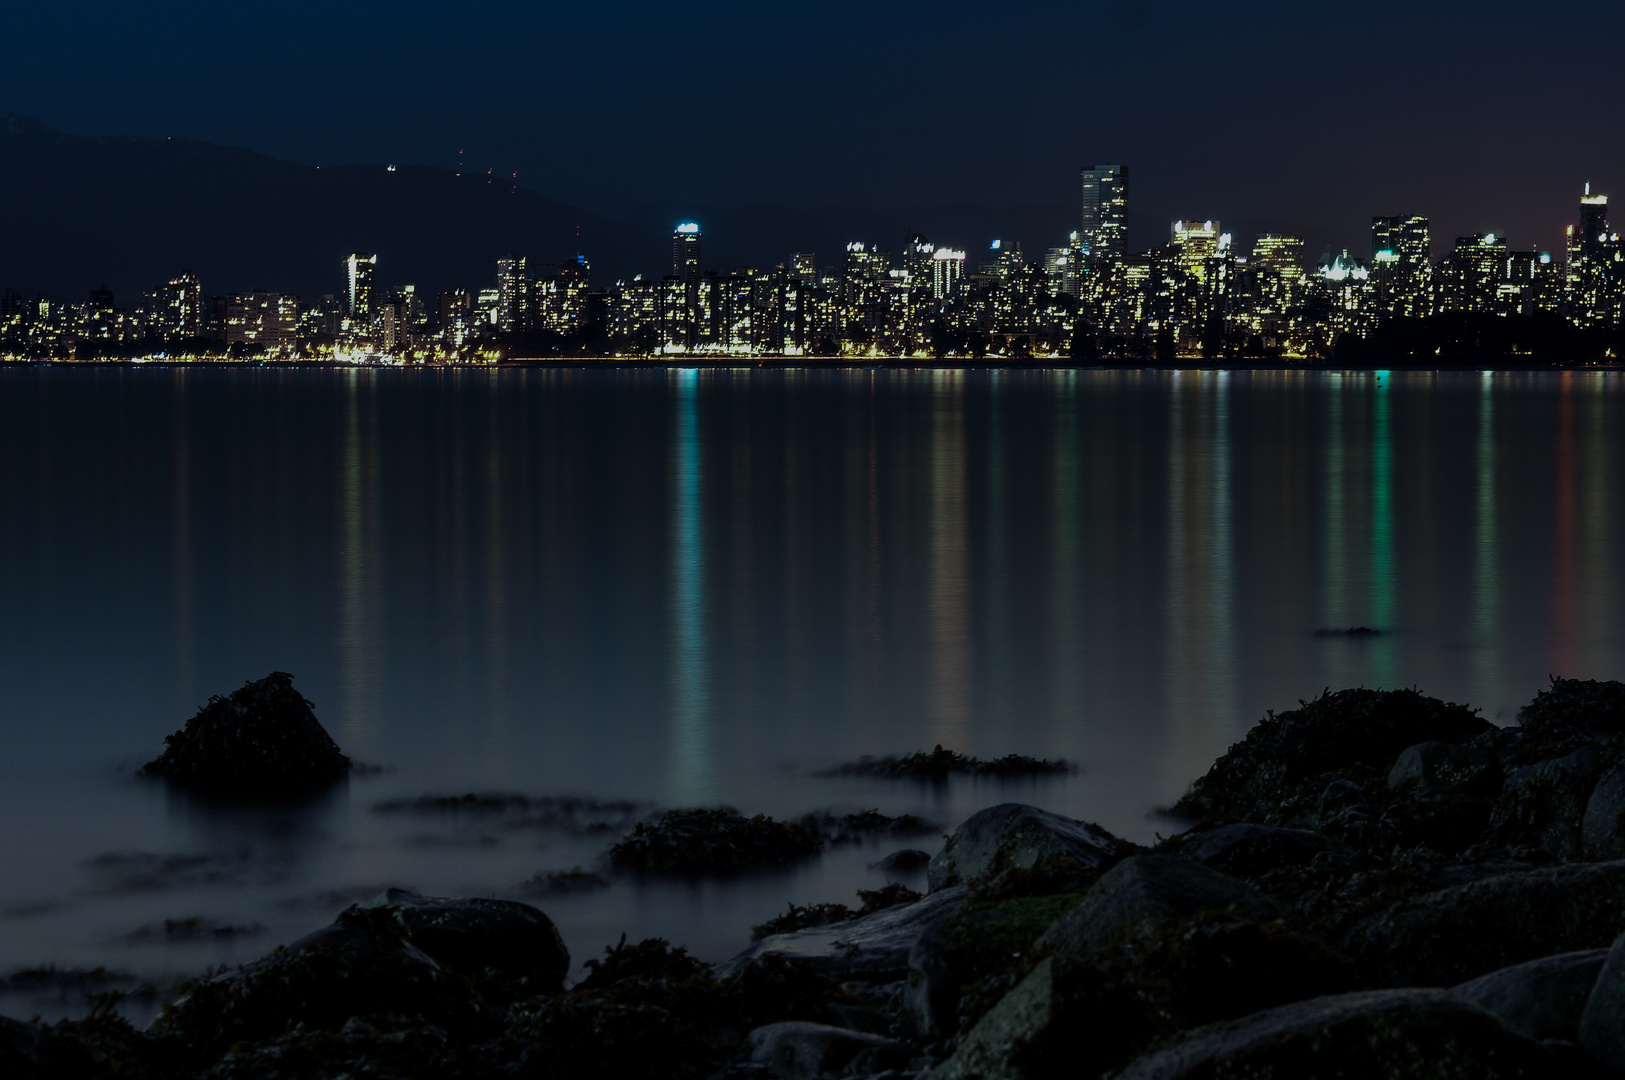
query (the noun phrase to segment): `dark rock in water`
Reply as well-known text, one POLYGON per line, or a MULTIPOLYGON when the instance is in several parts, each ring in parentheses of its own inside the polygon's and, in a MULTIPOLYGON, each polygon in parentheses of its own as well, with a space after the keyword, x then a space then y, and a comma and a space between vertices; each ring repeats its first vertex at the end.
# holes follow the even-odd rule
POLYGON ((1234 876, 1246 878, 1267 873, 1292 864, 1307 863, 1316 856, 1335 847, 1333 841, 1313 831, 1240 823, 1204 830, 1192 831, 1171 839, 1160 849, 1234 876))
POLYGON ((541 897, 579 894, 596 891, 610 886, 610 880, 602 875, 577 866, 568 871, 552 871, 537 875, 521 883, 520 892, 527 895, 541 897))
POLYGON ((1345 936, 1343 945, 1378 986, 1450 986, 1502 968, 1555 954, 1605 946, 1625 929, 1625 860, 1607 863, 1562 865, 1499 875, 1400 901, 1386 911, 1356 922, 1345 936))
POLYGON ((1547 1050, 1480 1007, 1443 991, 1407 989, 1339 995, 1291 1004, 1197 1030, 1134 1062, 1117 1075, 1117 1080, 1194 1080, 1199 1077, 1291 1077, 1295 1080, 1327 1080, 1356 1077, 1382 1077, 1388 1080, 1430 1080, 1441 1077, 1470 1077, 1495 1080, 1552 1076, 1557 1062, 1547 1050))
POLYGON ((1063 760, 1051 760, 1011 754, 999 759, 984 760, 968 756, 943 748, 939 743, 932 752, 918 752, 905 756, 865 757, 844 764, 833 770, 832 775, 847 775, 905 779, 942 780, 953 774, 1004 777, 1055 775, 1076 772, 1076 765, 1063 760))
POLYGON ((824 845, 819 831, 803 823, 780 822, 762 814, 750 819, 729 808, 666 811, 656 822, 638 822, 633 831, 610 849, 609 858, 615 869, 685 874, 717 873, 728 874, 781 867, 817 855, 824 845))
POLYGON ((1011 803, 991 807, 976 813, 957 829, 928 866, 928 880, 931 891, 963 883, 977 883, 1011 869, 1037 870, 1067 878, 1075 889, 1085 887, 1107 868, 1136 848, 1094 824, 1070 819, 1028 805, 1011 803))
POLYGON ((1196 820, 1218 815, 1244 816, 1261 802, 1277 801, 1295 795, 1303 785, 1316 783, 1324 774, 1358 765, 1387 769, 1404 749, 1424 740, 1463 743, 1495 729, 1467 707, 1424 696, 1413 690, 1370 690, 1361 688, 1330 692, 1291 711, 1269 715, 1224 754, 1173 808, 1175 814, 1196 820))
POLYGON ((474 1006, 460 986, 430 956, 376 924, 351 921, 329 926, 238 969, 191 984, 177 1001, 165 1006, 150 1031, 185 1047, 197 1059, 210 1060, 235 1043, 274 1039, 298 1024, 312 1030, 339 1031, 352 1016, 399 1015, 442 1027, 470 1022, 474 1006))
POLYGON ((926 869, 932 857, 930 852, 918 849, 904 849, 890 854, 870 867, 889 873, 904 874, 916 874, 926 869))
POLYGON ((837 815, 825 810, 804 815, 800 820, 801 824, 813 830, 831 845, 858 843, 872 837, 902 838, 938 833, 940 826, 913 815, 889 816, 870 809, 861 813, 837 815))
POLYGON ((754 1029, 748 1037, 751 1061, 765 1067, 768 1075, 786 1080, 800 1080, 839 1072, 849 1075, 864 1075, 907 1065, 912 1055, 907 1046, 894 1040, 871 1034, 805 1021, 784 1021, 754 1029))
POLYGON ((1587 800, 1581 826, 1581 836, 1584 853, 1587 857, 1599 859, 1625 859, 1625 766, 1611 770, 1599 780, 1587 800))
POLYGON ((391 921, 402 939, 422 950, 449 972, 467 977, 478 977, 490 972, 521 982, 528 992, 546 994, 559 992, 570 966, 570 956, 555 925, 547 915, 530 905, 514 901, 479 898, 435 898, 392 887, 366 905, 353 909, 357 915, 382 916, 391 921))
POLYGON ((221 796, 274 796, 304 793, 324 787, 345 776, 351 764, 318 721, 309 702, 292 688, 292 675, 276 671, 224 697, 213 696, 182 729, 166 737, 166 751, 143 769, 195 790, 221 796))
POLYGON ((1371 628, 1363 625, 1349 628, 1323 628, 1316 631, 1316 637, 1344 637, 1355 639, 1383 636, 1386 632, 1382 630, 1371 628))
POLYGON ((1476 790, 1494 791, 1502 783, 1502 774, 1490 752, 1481 748, 1434 741, 1416 744, 1402 751, 1386 779, 1390 790, 1412 789, 1424 792, 1470 792, 1476 790))
POLYGON ((806 962, 815 972, 835 979, 880 982, 904 979, 909 951, 928 926, 967 902, 968 888, 957 887, 940 891, 913 903, 898 905, 865 916, 793 932, 767 936, 733 958, 715 966, 717 978, 730 978, 754 961, 770 959, 806 962))
POLYGON ((1584 1006, 1578 1025, 1578 1042, 1599 1061, 1615 1069, 1625 1069, 1625 933, 1611 944, 1584 1006))
POLYGON ((1580 1019, 1608 953, 1607 948, 1558 954, 1495 971, 1455 987, 1452 992, 1483 1007, 1532 1038, 1577 1041, 1580 1019))
POLYGON ((1586 744, 1560 757, 1525 766, 1508 777, 1491 811, 1487 834, 1493 844, 1507 848, 1535 848, 1561 859, 1578 858, 1584 851, 1583 824, 1590 796, 1602 775, 1619 756, 1614 749, 1595 744, 1586 744))
POLYGON ((1117 942, 1154 935, 1173 924, 1205 912, 1224 913, 1259 922, 1273 920, 1283 915, 1279 905, 1250 885, 1201 864, 1173 856, 1144 855, 1127 858, 1105 873, 1085 895, 1083 902, 1062 917, 1040 937, 1033 948, 1041 954, 1053 953, 1086 958, 1117 942))

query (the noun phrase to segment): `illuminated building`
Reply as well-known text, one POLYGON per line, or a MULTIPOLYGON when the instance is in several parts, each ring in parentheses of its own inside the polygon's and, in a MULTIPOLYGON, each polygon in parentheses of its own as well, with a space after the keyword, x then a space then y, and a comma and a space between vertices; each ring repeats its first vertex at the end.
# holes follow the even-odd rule
POLYGON ((948 299, 956 295, 965 276, 966 255, 964 251, 945 248, 937 248, 932 255, 931 281, 934 298, 940 301, 948 299))
POLYGON ((1300 302, 1304 281, 1303 254, 1304 242, 1302 236, 1267 232, 1255 238, 1248 268, 1258 285, 1257 312, 1265 317, 1280 317, 1300 302))
POLYGON ((1079 242, 1079 234, 1075 232, 1071 234, 1071 243, 1065 247, 1049 248, 1045 255, 1043 263, 1049 292, 1053 295, 1081 296, 1083 290, 1084 264, 1079 242))
POLYGON ((985 255, 986 261, 977 268, 981 274, 990 275, 1001 281, 1013 279, 1026 265, 1019 242, 993 239, 985 255))
POLYGON ((1501 306, 1504 300, 1500 287, 1506 276, 1507 251, 1505 238, 1492 233, 1458 237, 1452 252, 1439 262, 1436 272, 1435 310, 1441 312, 1470 312, 1505 313, 1501 306))
POLYGON ((791 256, 790 266, 792 278, 798 283, 813 284, 817 282, 816 253, 797 253, 791 256))
POLYGON ((1619 234, 1610 232, 1607 220, 1608 196, 1592 194, 1589 182, 1581 199, 1579 225, 1569 227, 1567 240, 1566 305, 1570 319, 1582 326, 1619 324, 1622 317, 1622 297, 1625 293, 1625 268, 1619 234))
POLYGON ((935 246, 919 233, 913 233, 904 247, 904 270, 910 283, 922 283, 929 284, 935 246))
POLYGON ((378 257, 374 254, 357 252, 350 255, 345 259, 346 279, 346 316, 354 321, 360 322, 370 317, 373 307, 375 274, 378 257))
POLYGON ((228 345, 260 346, 268 354, 291 354, 295 345, 298 328, 298 297, 268 292, 254 292, 225 298, 224 339, 228 345))
POLYGON ((690 222, 677 225, 673 234, 672 276, 686 285, 698 284, 703 272, 702 260, 701 233, 698 224, 690 222))
POLYGON ((525 255, 510 254, 497 260, 497 280, 498 302, 496 318, 496 328, 505 333, 517 332, 529 329, 531 303, 528 264, 525 255))
POLYGON ((1127 253, 1127 218, 1128 170, 1126 166, 1106 164, 1085 166, 1080 171, 1080 224, 1078 241, 1086 265, 1091 267, 1119 262, 1127 253))
POLYGON ((202 337, 205 332, 205 308, 199 278, 187 268, 158 289, 154 298, 154 327, 159 337, 166 341, 202 337))
POLYGON ((1529 315, 1541 310, 1558 310, 1561 306, 1563 290, 1562 264, 1549 252, 1530 250, 1510 252, 1507 257, 1505 276, 1499 287, 1500 296, 1497 306, 1503 313, 1529 315))
POLYGON ((1432 262, 1428 218, 1403 214, 1394 216, 1372 218, 1372 251, 1370 265, 1376 308, 1381 317, 1422 317, 1431 313, 1433 306, 1430 284, 1432 262))
POLYGON ((589 286, 590 266, 585 256, 577 255, 574 259, 560 265, 552 275, 534 282, 533 325, 553 332, 568 333, 578 329, 584 321, 589 286))
POLYGON ((1330 343, 1339 335, 1348 331, 1365 337, 1373 327, 1376 317, 1370 283, 1370 267, 1364 260, 1350 257, 1346 248, 1336 255, 1328 248, 1317 267, 1319 283, 1331 303, 1332 312, 1326 328, 1330 343))

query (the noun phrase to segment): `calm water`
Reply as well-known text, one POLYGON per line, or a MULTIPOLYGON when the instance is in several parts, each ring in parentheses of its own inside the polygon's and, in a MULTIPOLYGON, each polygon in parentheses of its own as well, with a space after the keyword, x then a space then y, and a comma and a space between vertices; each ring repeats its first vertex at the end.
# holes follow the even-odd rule
MULTIPOLYGON (((1507 722, 1551 674, 1615 678, 1624 646, 1625 382, 1615 375, 854 371, 386 372, 23 369, 0 374, 0 973, 41 963, 118 969, 158 980, 249 957, 324 923, 351 898, 394 883, 432 892, 511 896, 535 873, 594 863, 614 836, 551 824, 378 812, 382 800, 482 790, 631 799, 649 808, 722 803, 783 816, 823 807, 916 812, 949 827, 984 804, 1030 800, 1145 841, 1165 805, 1262 714, 1333 686, 1415 684, 1507 722), (211 810, 131 775, 207 697, 275 669, 288 670, 346 752, 385 769, 299 810, 211 810), (905 752, 939 743, 979 755, 1062 755, 1083 765, 1074 778, 1012 785, 959 782, 943 789, 819 777, 823 768, 864 753, 905 752), (162 920, 193 917, 257 932, 172 941, 162 920), (1361 624, 1392 632, 1365 642, 1314 633, 1361 624)), ((619 883, 594 895, 543 900, 580 962, 620 936, 664 936, 718 959, 747 944, 749 926, 795 903, 843 899, 884 879, 868 865, 900 844, 890 842, 740 884, 619 883)), ((0 994, 0 1011, 23 1015, 51 1005, 0 994)))

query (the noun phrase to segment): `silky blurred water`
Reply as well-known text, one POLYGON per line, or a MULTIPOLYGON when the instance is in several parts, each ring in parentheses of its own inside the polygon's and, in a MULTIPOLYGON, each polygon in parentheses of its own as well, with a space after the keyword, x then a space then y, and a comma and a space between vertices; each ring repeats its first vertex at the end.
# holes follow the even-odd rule
MULTIPOLYGON (((26 368, 0 372, 0 974, 40 964, 113 970, 160 982, 251 957, 327 922, 343 905, 391 883, 436 893, 514 896, 532 875, 596 863, 619 832, 376 810, 383 800, 490 791, 634 800, 641 810, 720 803, 781 816, 821 808, 919 813, 946 828, 995 801, 1031 801, 1144 841, 1170 826, 1152 816, 1262 715, 1330 687, 1415 685, 1508 723, 1550 675, 1621 676, 1625 382, 1613 374, 841 370, 383 371, 26 368), (132 775, 209 695, 285 669, 347 753, 382 768, 305 807, 231 809, 198 803, 132 775), (981 756, 1023 753, 1076 760, 1075 776, 1010 784, 956 781, 942 788, 820 776, 841 760, 940 744, 981 756), (1386 631, 1373 639, 1316 634, 1357 625, 1386 631), (189 938, 163 921, 203 918, 189 938)), ((843 900, 886 879, 869 865, 906 842, 837 850, 799 869, 732 882, 616 882, 607 891, 545 900, 579 963, 620 937, 664 936, 714 960, 747 945, 750 926, 794 903, 843 900)), ((0 1013, 72 1012, 81 1005, 0 993, 0 1013)))

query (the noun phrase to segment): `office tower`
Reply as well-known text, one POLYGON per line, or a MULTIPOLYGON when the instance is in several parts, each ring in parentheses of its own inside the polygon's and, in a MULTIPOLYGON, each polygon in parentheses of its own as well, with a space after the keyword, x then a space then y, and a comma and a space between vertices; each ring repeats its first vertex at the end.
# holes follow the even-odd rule
POLYGON ((934 297, 939 300, 948 299, 955 295, 965 275, 966 251, 938 247, 932 254, 932 285, 934 297))
POLYGON ((1017 273, 1026 266, 1019 241, 1008 241, 1001 239, 993 239, 985 256, 987 260, 978 267, 980 273, 994 276, 1001 281, 1008 281, 1013 279, 1017 273))
POLYGON ((1372 218, 1371 278, 1375 291, 1375 304, 1379 317, 1420 317, 1430 314, 1432 309, 1429 219, 1415 215, 1402 214, 1393 216, 1376 216, 1372 218))
POLYGON ((377 258, 375 254, 358 252, 348 256, 345 261, 347 285, 346 292, 346 316, 352 320, 365 320, 371 315, 374 297, 374 286, 377 258))
POLYGON ((157 290, 153 314, 159 336, 165 340, 175 340, 202 336, 204 332, 205 312, 199 279, 190 269, 186 269, 157 290))
POLYGON ((510 254, 497 260, 497 280, 498 302, 496 325, 500 332, 517 332, 529 329, 530 290, 527 260, 524 255, 510 254))
POLYGON ((1202 223, 1179 221, 1173 223, 1171 230, 1171 240, 1180 269, 1200 280, 1206 281, 1208 260, 1217 254, 1222 234, 1220 223, 1214 219, 1202 223))
POLYGON ((936 247, 919 233, 912 233, 904 247, 904 269, 907 273, 909 285, 923 285, 930 283, 932 260, 936 247))
POLYGON ((292 353, 296 341, 298 326, 298 300, 295 296, 265 292, 253 293, 226 297, 224 331, 225 340, 228 345, 260 346, 268 353, 292 353))
POLYGON ((790 261, 791 281, 802 284, 816 284, 817 278, 816 253, 793 253, 790 261))
POLYGON ((1506 278, 1507 254, 1505 238, 1492 233, 1457 237, 1454 250, 1439 263, 1434 308, 1439 311, 1474 312, 1496 312, 1500 310, 1500 286, 1506 278))
POLYGON ((1128 175, 1127 166, 1107 164, 1084 166, 1080 171, 1081 204, 1079 243, 1086 266, 1092 267, 1120 262, 1126 254, 1128 175))
POLYGON ((677 225, 673 235, 673 266, 672 275, 680 282, 686 285, 697 285, 703 276, 701 234, 698 224, 690 222, 677 225))
POLYGON ((1592 194, 1589 182, 1581 199, 1579 227, 1569 226, 1567 242, 1566 301, 1569 317, 1581 326, 1616 323, 1621 317, 1621 297, 1625 292, 1625 267, 1620 264, 1621 245, 1617 233, 1610 233, 1607 221, 1608 196, 1592 194))

